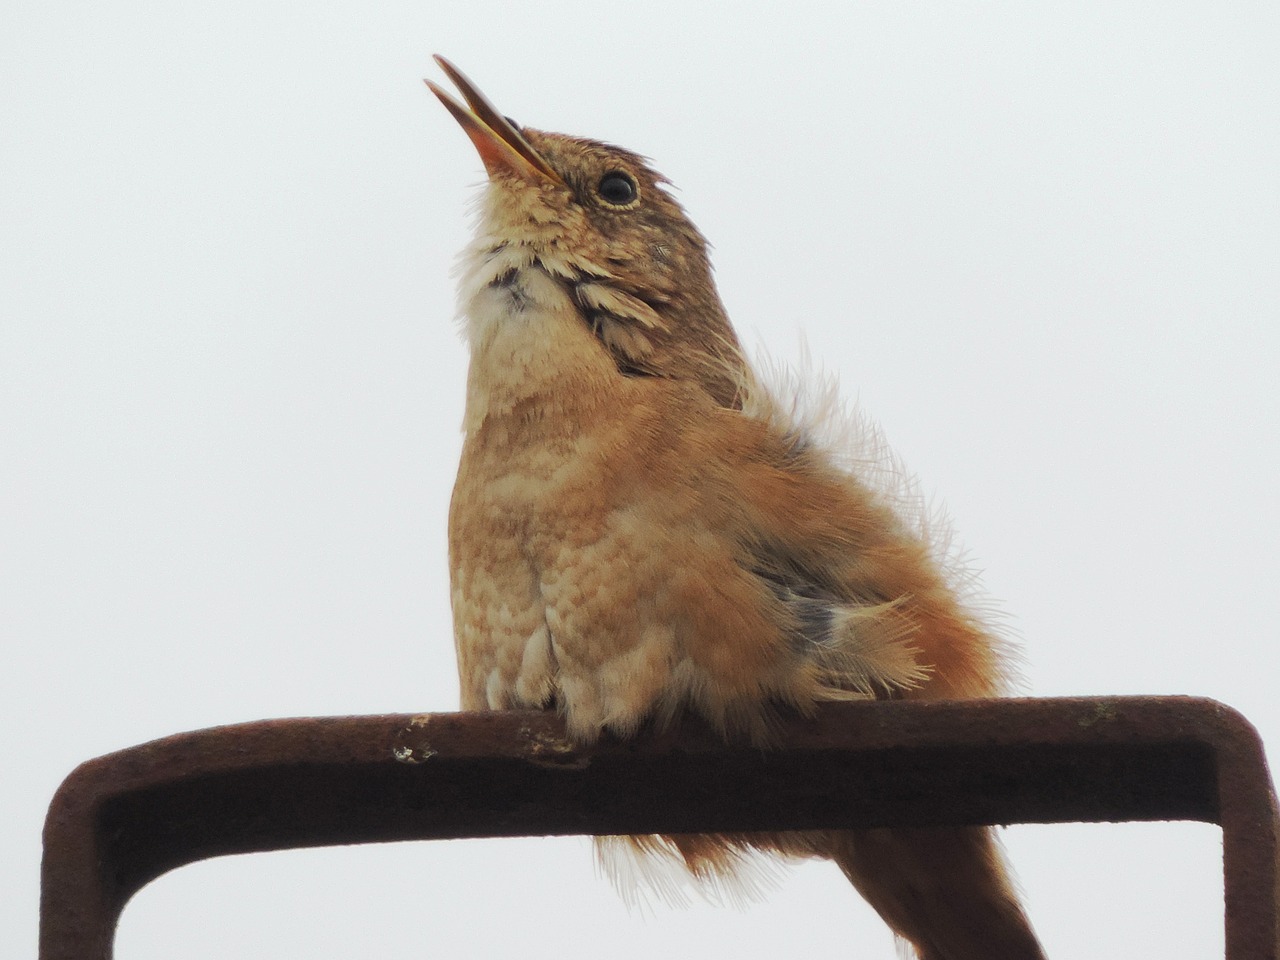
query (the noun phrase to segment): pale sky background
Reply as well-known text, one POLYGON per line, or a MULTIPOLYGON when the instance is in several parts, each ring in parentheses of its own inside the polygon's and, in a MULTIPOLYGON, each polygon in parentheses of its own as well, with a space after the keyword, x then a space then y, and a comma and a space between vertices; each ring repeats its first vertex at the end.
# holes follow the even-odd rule
MULTIPOLYGON (((420 83, 444 52, 520 123, 615 141, 652 157, 713 244, 722 294, 746 342, 794 360, 804 337, 939 500, 1025 645, 1027 691, 1038 695, 1184 693, 1215 697, 1243 711, 1280 751, 1275 643, 1280 612, 1280 385, 1280 6, 1271 1, 1200 2, 735 4, 539 2, 83 3, 9 4, 0 36, 0 503, 0 713, 5 810, 0 826, 0 956, 34 956, 41 817, 57 784, 81 760, 174 732, 270 717, 456 709, 447 591, 445 516, 458 448, 466 351, 456 333, 451 262, 468 235, 467 202, 483 173, 469 142, 420 83)), ((888 932, 828 864, 797 868, 773 897, 745 912, 709 907, 631 916, 594 869, 585 839, 423 843, 228 858, 180 869, 144 889, 125 911, 116 949, 120 960, 227 958, 781 957, 894 957, 888 932)), ((1222 956, 1220 833, 1208 825, 1011 827, 1005 834, 1033 918, 1053 959, 1222 956)))

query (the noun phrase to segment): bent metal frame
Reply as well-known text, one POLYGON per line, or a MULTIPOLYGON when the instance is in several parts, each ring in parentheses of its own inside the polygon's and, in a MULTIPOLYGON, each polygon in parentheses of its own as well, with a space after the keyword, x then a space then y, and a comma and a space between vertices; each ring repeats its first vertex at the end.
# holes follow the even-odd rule
POLYGON ((1278 960, 1280 938, 1277 905, 1277 806, 1260 739, 1244 717, 1215 701, 1182 697, 1093 697, 950 702, 873 702, 824 705, 813 718, 789 718, 781 724, 775 749, 727 746, 709 731, 689 728, 581 749, 565 741, 560 719, 543 711, 268 720, 180 734, 88 761, 67 776, 51 803, 45 826, 39 960, 108 960, 120 911, 133 893, 154 878, 185 863, 221 855, 327 845, 445 838, 1143 820, 1194 820, 1218 823, 1222 828, 1227 960, 1278 960))

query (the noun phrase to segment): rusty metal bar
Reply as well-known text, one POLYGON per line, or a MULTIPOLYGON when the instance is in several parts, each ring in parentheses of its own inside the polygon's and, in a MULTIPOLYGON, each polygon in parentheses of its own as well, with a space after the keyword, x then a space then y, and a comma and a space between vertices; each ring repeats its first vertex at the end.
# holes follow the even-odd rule
POLYGON ((40 960, 109 960, 116 922, 129 896, 155 877, 180 865, 219 855, 296 847, 437 838, 1078 821, 1195 820, 1219 823, 1223 828, 1227 960, 1276 960, 1280 951, 1276 801, 1258 735, 1242 716, 1213 700, 1168 697, 1116 697, 920 703, 876 702, 825 705, 813 719, 792 718, 784 724, 774 751, 725 745, 708 731, 692 729, 580 750, 564 740, 560 720, 545 713, 442 714, 272 720, 176 735, 86 762, 65 780, 51 803, 43 836, 40 960))

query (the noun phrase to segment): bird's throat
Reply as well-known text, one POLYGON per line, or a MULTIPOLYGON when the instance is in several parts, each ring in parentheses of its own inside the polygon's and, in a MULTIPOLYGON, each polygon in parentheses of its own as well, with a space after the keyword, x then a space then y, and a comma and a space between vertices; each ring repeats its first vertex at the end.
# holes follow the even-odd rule
POLYGON ((484 429, 500 429, 510 442, 536 443, 574 430, 609 406, 615 392, 623 387, 617 369, 600 345, 564 283, 550 274, 535 256, 515 267, 492 261, 486 271, 470 271, 469 289, 464 289, 463 309, 471 354, 464 426, 469 437, 484 429))

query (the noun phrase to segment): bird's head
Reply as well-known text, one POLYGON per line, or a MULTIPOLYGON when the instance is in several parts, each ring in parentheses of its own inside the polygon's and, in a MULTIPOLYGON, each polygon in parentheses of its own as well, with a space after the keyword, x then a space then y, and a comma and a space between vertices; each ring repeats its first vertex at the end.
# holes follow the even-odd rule
POLYGON ((506 263, 515 271, 534 264, 569 291, 584 318, 624 374, 698 381, 722 405, 736 404, 742 363, 738 344, 712 281, 705 240, 664 186, 668 181, 634 152, 597 141, 521 127, 494 107, 471 81, 443 57, 435 58, 465 99, 465 106, 433 82, 426 82, 472 140, 488 173, 489 186, 481 207, 480 242, 495 275, 500 277, 506 263))

